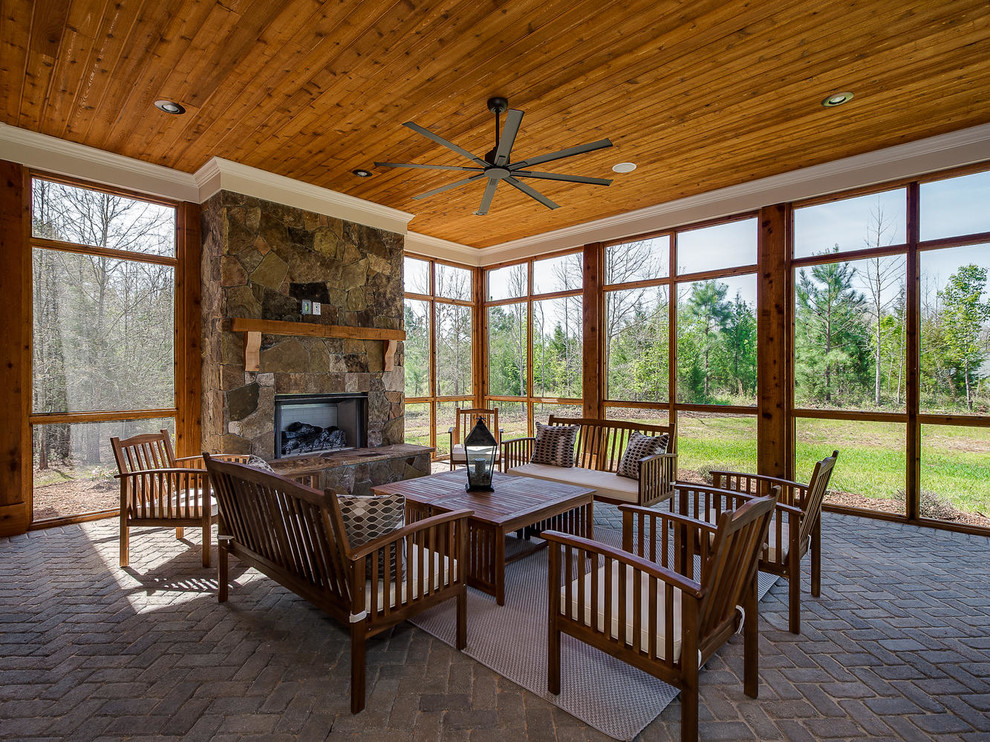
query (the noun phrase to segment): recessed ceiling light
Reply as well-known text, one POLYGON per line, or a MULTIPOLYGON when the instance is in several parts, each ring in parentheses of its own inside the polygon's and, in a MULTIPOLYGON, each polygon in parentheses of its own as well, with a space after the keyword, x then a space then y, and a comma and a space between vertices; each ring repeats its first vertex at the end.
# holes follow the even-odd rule
POLYGON ((617 173, 628 173, 634 171, 637 167, 636 163, 628 162, 622 162, 613 166, 612 170, 617 173))
POLYGON ((831 94, 822 101, 822 106, 827 108, 839 106, 847 102, 853 98, 853 92, 838 92, 840 93, 831 94))
POLYGON ((176 102, 169 100, 162 99, 154 102, 155 107, 164 112, 175 115, 179 115, 185 113, 185 109, 183 106, 176 102))
POLYGON ((371 177, 373 175, 370 171, 363 169, 356 169, 351 172, 356 176, 363 178, 371 177))

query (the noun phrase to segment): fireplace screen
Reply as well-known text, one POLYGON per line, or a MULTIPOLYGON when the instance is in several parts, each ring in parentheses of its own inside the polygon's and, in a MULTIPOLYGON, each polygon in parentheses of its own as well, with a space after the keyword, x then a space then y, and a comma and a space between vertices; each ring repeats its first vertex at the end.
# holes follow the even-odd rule
POLYGON ((366 446, 367 406, 367 395, 341 394, 303 395, 277 396, 275 400, 275 453, 277 458, 366 446))

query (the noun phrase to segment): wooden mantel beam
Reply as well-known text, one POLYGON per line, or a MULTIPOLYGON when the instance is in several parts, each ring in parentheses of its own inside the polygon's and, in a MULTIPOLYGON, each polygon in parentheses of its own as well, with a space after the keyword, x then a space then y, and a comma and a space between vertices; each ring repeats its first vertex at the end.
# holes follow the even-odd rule
POLYGON ((260 351, 261 335, 266 334, 384 341, 384 371, 394 370, 394 357, 398 342, 406 339, 406 333, 402 330, 358 327, 260 319, 233 318, 230 325, 231 332, 245 332, 245 371, 256 371, 260 370, 260 351))

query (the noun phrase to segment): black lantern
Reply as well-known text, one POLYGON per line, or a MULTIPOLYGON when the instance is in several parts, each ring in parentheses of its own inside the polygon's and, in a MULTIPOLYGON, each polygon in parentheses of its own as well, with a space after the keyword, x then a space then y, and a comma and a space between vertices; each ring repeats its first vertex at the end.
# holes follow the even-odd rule
POLYGON ((466 487, 466 491, 477 492, 493 492, 492 482, 496 455, 498 446, 496 441, 487 427, 483 418, 479 416, 477 423, 464 440, 464 447, 467 466, 468 483, 466 487))

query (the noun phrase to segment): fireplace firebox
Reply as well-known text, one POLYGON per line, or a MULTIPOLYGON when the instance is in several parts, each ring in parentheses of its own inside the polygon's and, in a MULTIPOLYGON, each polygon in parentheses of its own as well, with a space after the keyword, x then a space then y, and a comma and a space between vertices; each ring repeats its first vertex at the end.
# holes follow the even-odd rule
POLYGON ((303 395, 276 395, 275 400, 275 441, 274 450, 276 458, 314 454, 347 448, 364 448, 367 444, 367 394, 307 394, 303 395))

